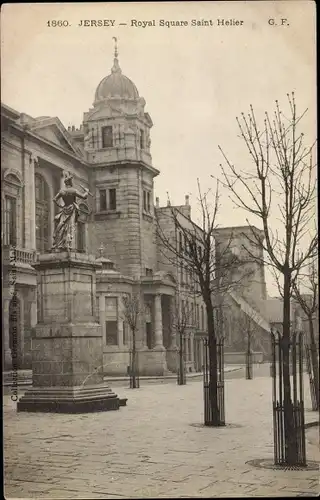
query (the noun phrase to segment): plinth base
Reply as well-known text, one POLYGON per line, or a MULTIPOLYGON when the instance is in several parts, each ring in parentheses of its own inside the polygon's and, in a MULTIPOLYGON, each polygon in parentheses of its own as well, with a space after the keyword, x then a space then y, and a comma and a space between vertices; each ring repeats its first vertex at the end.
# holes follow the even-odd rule
POLYGON ((86 413, 102 411, 118 410, 122 405, 118 397, 105 383, 100 385, 80 387, 54 387, 40 388, 34 387, 28 390, 21 399, 17 402, 17 411, 36 412, 67 413, 86 413))

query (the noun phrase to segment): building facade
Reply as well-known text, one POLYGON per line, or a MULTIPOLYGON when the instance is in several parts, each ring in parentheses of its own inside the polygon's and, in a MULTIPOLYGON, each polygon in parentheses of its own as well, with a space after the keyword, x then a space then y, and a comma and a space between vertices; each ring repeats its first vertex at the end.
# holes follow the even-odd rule
MULTIPOLYGON (((96 319, 101 325, 104 341, 104 369, 107 374, 126 374, 132 341, 122 299, 125 294, 137 293, 142 301, 136 340, 141 374, 160 375, 177 370, 177 337, 174 319, 178 302, 190 312, 185 334, 185 358, 187 371, 201 370, 201 338, 206 332, 205 307, 190 278, 179 265, 164 260, 156 229, 156 214, 159 221, 168 211, 168 207, 160 207, 157 199, 154 206, 154 181, 159 172, 152 164, 150 132, 153 124, 150 116, 145 109, 146 103, 131 80, 122 74, 116 50, 111 73, 101 81, 96 89, 93 106, 85 113, 80 128, 71 127, 65 128, 59 119, 46 116, 35 118, 2 105, 2 228, 4 284, 3 289, 3 353, 6 370, 11 368, 13 348, 17 351, 18 368, 31 368, 32 330, 41 319, 38 309, 37 298, 41 292, 37 283, 37 274, 33 266, 39 254, 51 250, 54 220, 57 210, 52 199, 63 185, 65 172, 70 172, 79 191, 88 187, 91 196, 79 206, 81 212, 73 242, 74 250, 95 255, 101 267, 97 274, 97 304, 96 319), (14 307, 16 318, 14 331, 12 317, 14 307)), ((192 224, 189 202, 186 196, 185 204, 179 207, 185 218, 186 224, 192 224)), ((166 224, 165 229, 179 243, 179 236, 172 225, 166 224)), ((256 279, 265 281, 260 266, 256 271, 256 279)), ((257 297, 257 290, 252 289, 251 298, 257 297)), ((263 284, 258 293, 263 301, 263 284)))

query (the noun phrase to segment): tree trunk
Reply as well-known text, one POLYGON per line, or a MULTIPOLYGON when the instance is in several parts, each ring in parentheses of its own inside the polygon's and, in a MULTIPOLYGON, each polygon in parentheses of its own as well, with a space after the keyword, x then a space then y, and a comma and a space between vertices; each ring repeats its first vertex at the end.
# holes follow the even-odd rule
POLYGON ((178 385, 185 385, 186 382, 184 364, 184 345, 183 334, 184 333, 180 332, 180 337, 179 356, 179 368, 178 381, 178 385))
MULTIPOLYGON (((297 455, 295 429, 293 417, 293 405, 291 397, 290 363, 290 294, 291 278, 288 273, 284 275, 283 313, 283 335, 281 344, 282 354, 283 389, 284 426, 285 444, 285 462, 292 465, 297 462, 297 455)), ((281 400, 279 404, 283 404, 281 400)))
POLYGON ((252 378, 252 361, 251 342, 251 334, 248 330, 247 335, 247 344, 246 363, 246 378, 247 380, 251 380, 252 378))
POLYGON ((206 306, 207 316, 208 336, 209 358, 209 402, 211 410, 212 418, 212 426, 220 426, 220 418, 218 404, 218 400, 217 385, 218 381, 217 366, 217 342, 216 335, 214 329, 214 325, 213 308, 211 303, 207 303, 206 306))
POLYGON ((319 364, 318 360, 317 347, 314 332, 313 318, 312 317, 308 317, 309 330, 309 334, 311 354, 312 375, 313 375, 314 384, 316 400, 316 406, 315 410, 319 410, 319 364))
POLYGON ((132 366, 131 368, 132 372, 131 377, 132 375, 132 388, 137 388, 137 375, 136 356, 136 344, 135 331, 133 331, 132 334, 132 366))

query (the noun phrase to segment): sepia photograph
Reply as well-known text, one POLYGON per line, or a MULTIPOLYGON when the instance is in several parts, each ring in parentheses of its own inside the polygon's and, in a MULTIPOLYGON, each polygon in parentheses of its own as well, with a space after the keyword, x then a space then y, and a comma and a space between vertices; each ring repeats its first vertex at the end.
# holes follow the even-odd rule
POLYGON ((5 499, 103 499, 251 497, 318 497, 320 493, 319 404, 319 339, 316 30, 316 4, 310 0, 131 2, 2 3, 1 13, 1 93, 2 332, 3 494, 5 499))

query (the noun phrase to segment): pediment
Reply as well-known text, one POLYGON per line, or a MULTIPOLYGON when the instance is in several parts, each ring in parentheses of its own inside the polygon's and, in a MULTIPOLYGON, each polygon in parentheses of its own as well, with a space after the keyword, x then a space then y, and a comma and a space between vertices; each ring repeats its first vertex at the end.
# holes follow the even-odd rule
POLYGON ((58 118, 46 118, 42 119, 40 118, 32 125, 31 130, 39 136, 55 144, 63 149, 72 153, 76 155, 81 155, 81 152, 77 146, 73 144, 72 138, 68 132, 58 118))
POLYGON ((164 275, 164 279, 167 281, 170 281, 171 283, 176 284, 176 280, 172 274, 171 273, 167 273, 164 275))
POLYGON ((98 109, 94 109, 91 111, 89 111, 86 117, 86 122, 90 121, 94 121, 107 118, 113 118, 123 116, 123 112, 120 109, 114 108, 109 105, 104 105, 103 107, 98 109))

